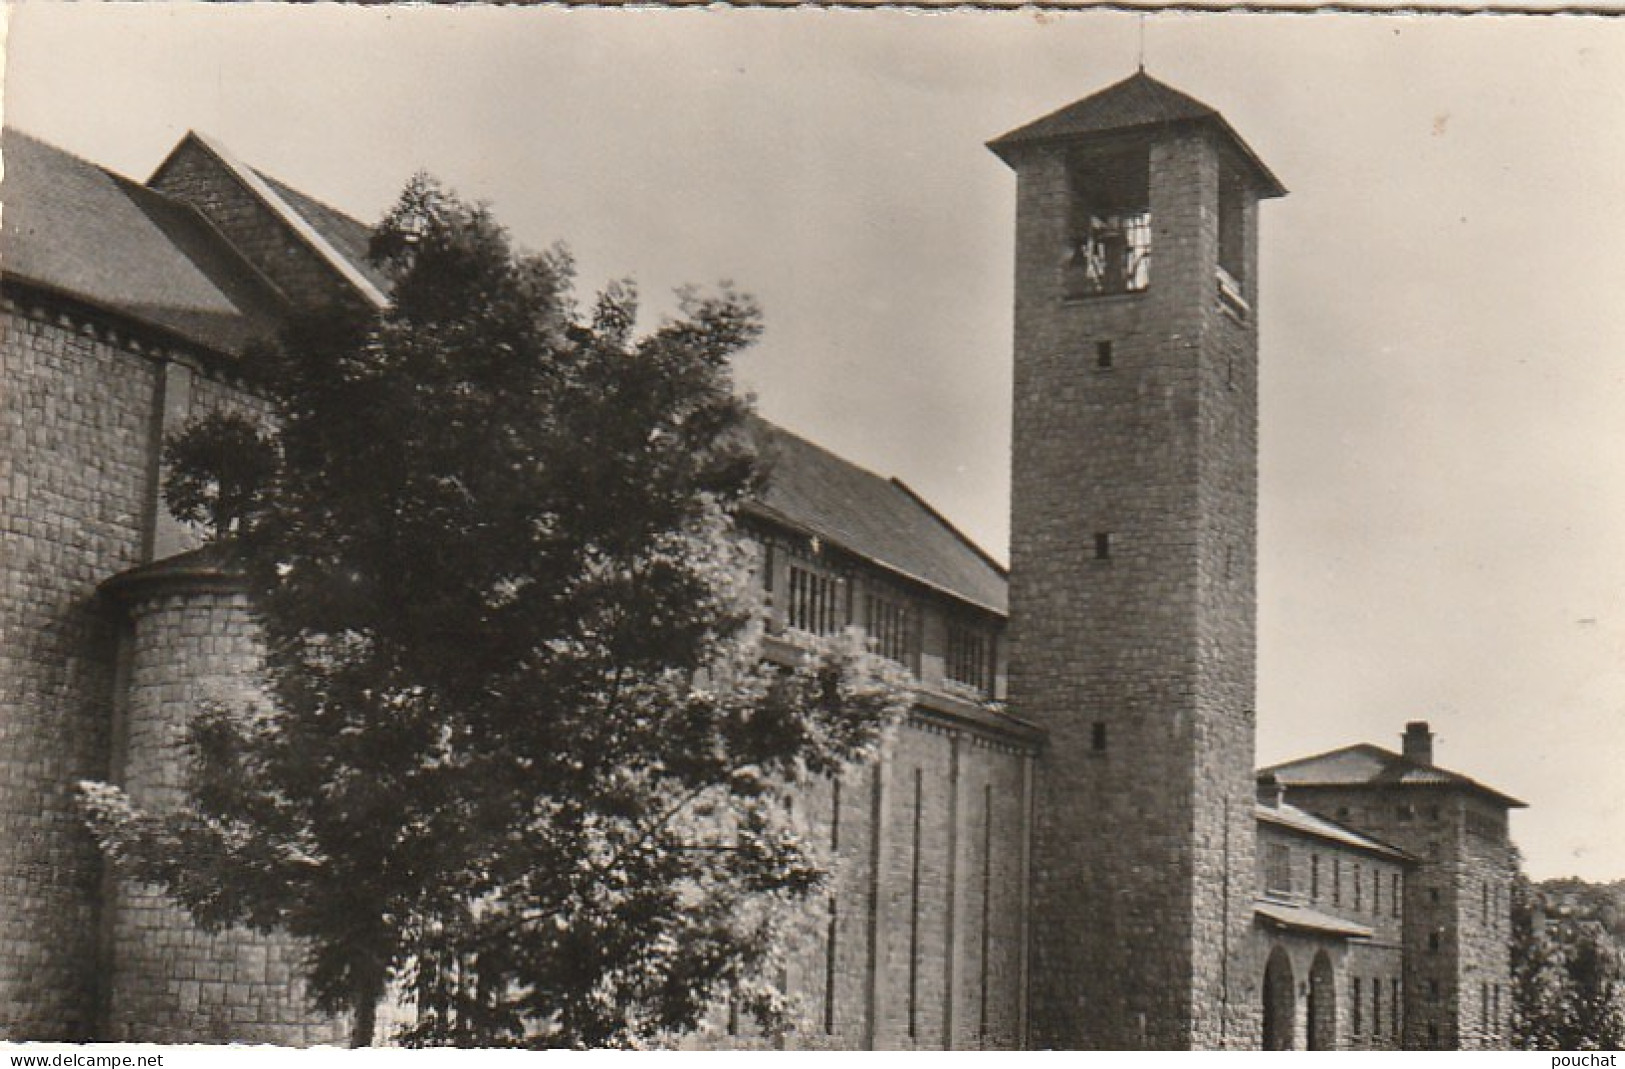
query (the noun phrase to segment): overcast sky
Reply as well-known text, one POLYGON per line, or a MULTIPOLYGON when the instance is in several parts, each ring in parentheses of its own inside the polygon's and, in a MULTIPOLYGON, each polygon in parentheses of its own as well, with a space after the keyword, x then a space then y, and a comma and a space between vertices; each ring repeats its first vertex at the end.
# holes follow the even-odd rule
MULTIPOLYGON (((1259 763, 1367 740, 1395 748, 1404 720, 1427 718, 1439 733, 1438 761, 1531 802, 1513 824, 1534 876, 1625 877, 1625 120, 1625 19, 1158 15, 1145 20, 1148 71, 1221 110, 1293 193, 1264 207, 1260 315, 1263 367, 1259 763)), ((371 222, 419 168, 492 206, 523 244, 572 246, 586 291, 618 276, 636 277, 654 315, 677 284, 731 280, 762 299, 769 332, 739 368, 766 415, 877 471, 904 479, 998 556, 1006 556, 1014 179, 983 142, 1134 71, 1139 33, 1133 16, 862 12, 626 12, 490 9, 29 5, 13 9, 4 102, 6 122, 134 177, 145 178, 188 127, 211 133, 251 164, 371 222)))

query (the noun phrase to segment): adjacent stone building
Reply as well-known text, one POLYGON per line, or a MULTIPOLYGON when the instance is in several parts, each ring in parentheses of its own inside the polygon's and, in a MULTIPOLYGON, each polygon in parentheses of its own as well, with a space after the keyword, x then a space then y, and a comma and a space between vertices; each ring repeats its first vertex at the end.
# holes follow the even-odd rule
MULTIPOLYGON (((803 638, 855 627, 918 680, 916 708, 886 760, 808 793, 804 811, 840 861, 838 884, 785 977, 807 1011, 796 1045, 838 1048, 1490 1047, 1504 1042, 1509 1002, 1507 797, 1434 765, 1427 726, 1411 724, 1402 754, 1363 745, 1253 773, 1257 460, 1258 205, 1285 189, 1219 113, 1141 73, 991 143, 1018 178, 1013 526, 1010 574, 911 491, 764 421, 753 429, 775 475, 740 523, 762 545, 770 656, 789 655, 803 638)), ((242 584, 159 505, 160 447, 165 436, 211 410, 262 406, 238 375, 250 343, 302 308, 333 299, 382 306, 389 285, 365 260, 368 228, 189 133, 145 184, 129 180, 23 134, 6 132, 0 316, 0 1039, 335 1042, 344 1029, 307 1008, 292 944, 238 932, 205 935, 156 891, 122 881, 101 865, 72 805, 76 780, 112 778, 143 805, 170 805, 185 788, 173 746, 198 701, 248 690, 257 645, 242 584)), ((765 1041, 722 1010, 698 1043, 751 1047, 765 1041)))

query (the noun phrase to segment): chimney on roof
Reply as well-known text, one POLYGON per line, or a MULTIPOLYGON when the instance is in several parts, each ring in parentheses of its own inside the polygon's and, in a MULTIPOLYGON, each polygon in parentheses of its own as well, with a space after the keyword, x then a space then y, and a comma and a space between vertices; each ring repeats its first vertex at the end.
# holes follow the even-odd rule
POLYGON ((1285 789, 1274 773, 1270 772, 1259 773, 1256 779, 1256 794, 1258 803, 1271 808, 1279 808, 1283 799, 1285 789))
POLYGON ((1427 721, 1413 721, 1407 723, 1403 739, 1403 755, 1407 760, 1417 764, 1433 765, 1433 735, 1427 721))

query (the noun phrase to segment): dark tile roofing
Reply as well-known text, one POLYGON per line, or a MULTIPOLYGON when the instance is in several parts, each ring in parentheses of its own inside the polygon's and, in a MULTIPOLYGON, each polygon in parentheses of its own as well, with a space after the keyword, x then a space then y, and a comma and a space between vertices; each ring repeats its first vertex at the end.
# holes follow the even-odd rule
POLYGON ((1409 856, 1401 850, 1286 803, 1278 805, 1255 805, 1255 815, 1260 822, 1274 824, 1311 836, 1398 860, 1410 860, 1409 856))
POLYGON ((766 491, 754 508, 758 513, 939 591, 1002 615, 1008 610, 1005 570, 952 526, 903 483, 874 474, 790 432, 760 419, 752 422, 759 449, 771 471, 766 491))
POLYGON ((1486 786, 1464 775, 1433 765, 1414 762, 1396 753, 1371 744, 1358 744, 1261 769, 1259 775, 1272 774, 1288 789, 1294 786, 1367 787, 1438 787, 1455 788, 1477 792, 1510 807, 1524 807, 1525 803, 1486 786))
POLYGON ((1140 71, 1089 96, 1065 106, 996 139, 994 144, 1008 144, 1113 131, 1183 121, 1217 118, 1219 113, 1213 108, 1140 71))
MULTIPOLYGON (((267 284, 194 209, 29 136, 7 130, 4 145, 4 229, 0 260, 4 273, 167 330, 214 350, 234 354, 256 337, 273 333, 285 312, 267 284)), ((952 597, 1001 614, 1006 611, 1005 571, 899 481, 877 476, 789 432, 759 420, 752 427, 774 475, 754 510, 763 517, 810 535, 952 597)), ((193 133, 225 162, 262 183, 355 270, 384 290, 388 284, 367 261, 368 227, 273 178, 240 165, 212 143, 193 133)))
POLYGON ((5 130, 0 146, 5 170, 0 195, 4 208, 0 244, 0 269, 5 275, 160 328, 212 350, 235 354, 252 340, 273 330, 283 310, 273 290, 196 210, 17 130, 5 130))
POLYGON ((1254 908, 1255 915, 1268 924, 1278 927, 1337 937, 1360 938, 1369 938, 1375 934, 1372 928, 1298 904, 1269 899, 1256 901, 1254 908))
POLYGON ((257 175, 359 272, 386 294, 390 287, 389 279, 370 262, 368 255, 372 228, 356 219, 315 199, 256 169, 257 175))
POLYGON ((1190 122, 1207 122, 1225 133, 1256 172, 1264 196, 1281 196, 1286 190, 1216 109, 1155 79, 1142 71, 990 141, 989 147, 1004 157, 1004 150, 1018 145, 1190 122))
POLYGON ((104 594, 120 600, 133 600, 153 591, 204 590, 239 593, 246 589, 241 567, 228 544, 214 542, 123 571, 102 582, 99 588, 104 594))

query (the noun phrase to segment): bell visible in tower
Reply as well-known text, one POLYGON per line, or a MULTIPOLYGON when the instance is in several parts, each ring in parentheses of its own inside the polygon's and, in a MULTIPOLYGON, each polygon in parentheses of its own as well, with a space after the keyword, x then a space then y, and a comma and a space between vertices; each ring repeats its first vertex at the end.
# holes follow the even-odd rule
POLYGON ((1254 922, 1250 889, 1256 877, 1254 756, 1257 440, 1257 202, 1286 191, 1215 109, 1141 72, 998 138, 989 145, 1016 174, 1009 708, 1048 732, 1046 756, 1034 773, 1031 976, 1028 1042, 1037 1047, 1152 1048, 1254 1047, 1262 1037, 1247 950, 1254 922))
POLYGON ((1144 145, 1114 152, 1074 153, 1068 162, 1069 223, 1064 252, 1062 290, 1067 299, 1141 292, 1150 285, 1152 241, 1148 150, 1144 145))

